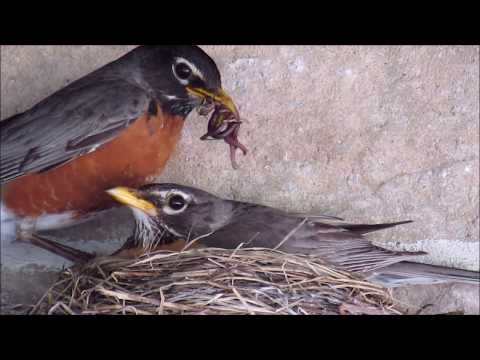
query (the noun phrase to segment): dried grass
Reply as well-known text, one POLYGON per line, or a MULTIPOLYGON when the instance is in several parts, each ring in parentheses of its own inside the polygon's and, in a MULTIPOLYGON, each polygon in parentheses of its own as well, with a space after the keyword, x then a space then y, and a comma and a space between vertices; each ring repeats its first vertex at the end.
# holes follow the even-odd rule
POLYGON ((202 314, 208 315, 233 314, 272 315, 307 314, 401 314, 394 308, 391 293, 379 286, 362 280, 351 274, 331 268, 319 260, 309 256, 286 254, 276 250, 254 248, 231 250, 205 248, 188 250, 179 253, 164 251, 147 254, 138 259, 126 261, 111 257, 97 259, 79 269, 67 269, 61 273, 60 278, 29 313, 36 314, 202 314))

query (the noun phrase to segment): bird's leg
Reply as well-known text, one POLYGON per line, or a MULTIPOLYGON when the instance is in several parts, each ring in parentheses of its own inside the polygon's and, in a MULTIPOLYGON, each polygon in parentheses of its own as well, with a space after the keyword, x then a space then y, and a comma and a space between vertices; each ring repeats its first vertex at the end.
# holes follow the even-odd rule
POLYGON ((45 238, 36 234, 35 228, 36 222, 33 220, 24 219, 21 223, 17 224, 16 231, 16 241, 22 242, 26 242, 60 256, 75 263, 85 263, 96 257, 94 255, 59 243, 45 238))
POLYGON ((16 224, 15 233, 15 242, 30 242, 30 238, 32 233, 34 232, 35 226, 35 221, 32 219, 22 219, 24 220, 20 223, 16 224))
POLYGON ((30 234, 30 243, 62 257, 66 259, 71 261, 76 264, 85 263, 95 258, 95 255, 93 254, 76 249, 45 238, 35 234, 30 234))
POLYGON ((16 241, 24 241, 60 256, 75 263, 83 263, 87 262, 95 257, 95 255, 73 248, 45 238, 35 234, 32 229, 33 228, 23 226, 19 226, 16 231, 16 241))

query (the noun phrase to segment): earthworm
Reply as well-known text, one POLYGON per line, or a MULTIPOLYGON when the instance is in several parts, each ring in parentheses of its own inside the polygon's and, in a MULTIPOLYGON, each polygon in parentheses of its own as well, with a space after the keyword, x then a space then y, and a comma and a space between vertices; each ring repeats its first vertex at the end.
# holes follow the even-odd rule
POLYGON ((241 121, 234 120, 235 118, 234 114, 224 107, 220 105, 215 105, 214 110, 209 120, 208 124, 207 133, 200 138, 202 140, 218 140, 222 139, 230 146, 230 157, 233 169, 237 169, 238 167, 235 156, 236 150, 238 147, 246 156, 247 152, 247 148, 239 142, 238 137, 241 121))

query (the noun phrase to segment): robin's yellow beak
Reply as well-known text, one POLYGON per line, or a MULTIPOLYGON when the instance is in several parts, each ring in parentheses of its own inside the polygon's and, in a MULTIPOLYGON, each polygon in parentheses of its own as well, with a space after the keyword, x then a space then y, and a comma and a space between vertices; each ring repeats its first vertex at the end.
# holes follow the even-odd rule
POLYGON ((189 93, 195 96, 199 97, 203 99, 211 99, 216 103, 222 105, 227 109, 234 115, 236 120, 240 121, 240 116, 237 108, 235 104, 229 95, 221 88, 217 90, 213 91, 207 90, 203 88, 187 86, 186 88, 189 93))
POLYGON ((105 191, 110 195, 117 201, 122 204, 139 209, 150 215, 155 216, 157 212, 154 204, 141 198, 136 190, 131 188, 123 187, 116 187, 105 191))

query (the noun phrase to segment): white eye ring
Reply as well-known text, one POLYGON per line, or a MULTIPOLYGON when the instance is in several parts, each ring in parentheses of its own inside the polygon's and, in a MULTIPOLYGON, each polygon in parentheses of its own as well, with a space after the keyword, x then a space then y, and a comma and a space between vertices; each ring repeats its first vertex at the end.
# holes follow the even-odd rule
POLYGON ((189 84, 189 79, 191 78, 192 74, 203 80, 204 80, 204 76, 196 66, 187 60, 183 58, 177 57, 172 65, 172 71, 175 77, 181 84, 185 86, 189 84), (177 66, 181 64, 184 64, 191 72, 191 74, 187 77, 182 77, 182 75, 177 73, 177 66))
POLYGON ((188 84, 188 80, 191 76, 193 72, 192 71, 190 67, 186 64, 182 62, 180 62, 173 66, 173 70, 174 74, 179 81, 183 84, 183 83, 188 84))
POLYGON ((172 192, 166 196, 166 200, 164 205, 162 209, 165 214, 170 215, 177 215, 184 212, 188 206, 190 202, 189 197, 182 193, 178 192, 172 192), (181 207, 176 208, 178 205, 181 207))

